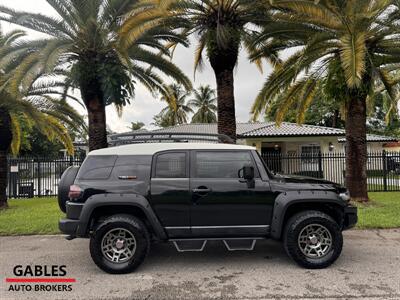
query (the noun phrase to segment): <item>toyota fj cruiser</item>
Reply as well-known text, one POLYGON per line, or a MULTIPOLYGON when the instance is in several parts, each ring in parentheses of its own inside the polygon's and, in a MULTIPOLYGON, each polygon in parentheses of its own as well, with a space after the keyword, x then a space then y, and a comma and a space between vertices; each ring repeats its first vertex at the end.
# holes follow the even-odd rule
POLYGON ((133 271, 142 263, 150 249, 151 242, 173 242, 178 251, 202 251, 208 240, 221 240, 229 250, 252 250, 257 240, 269 238, 282 241, 287 254, 300 265, 307 268, 324 268, 333 263, 341 253, 343 241, 342 231, 354 226, 357 221, 357 209, 349 204, 349 197, 346 189, 332 182, 311 178, 275 175, 270 172, 255 148, 247 146, 205 143, 167 143, 163 142, 126 145, 93 151, 87 157, 81 167, 71 167, 64 172, 59 185, 59 205, 67 216, 59 222, 60 230, 71 239, 77 237, 90 238, 90 252, 95 264, 108 273, 125 273, 133 271))

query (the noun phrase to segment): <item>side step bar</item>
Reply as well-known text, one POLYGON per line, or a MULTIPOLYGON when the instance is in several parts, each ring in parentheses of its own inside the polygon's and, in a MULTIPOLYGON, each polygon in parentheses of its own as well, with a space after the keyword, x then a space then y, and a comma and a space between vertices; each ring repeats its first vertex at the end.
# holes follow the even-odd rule
POLYGON ((223 242, 228 250, 231 251, 252 251, 254 248, 256 243, 256 239, 225 239, 227 240, 223 240, 223 242))
POLYGON ((255 247, 257 239, 265 239, 263 238, 232 238, 222 239, 214 238, 212 239, 178 239, 170 240, 176 248, 178 252, 198 252, 203 251, 206 245, 208 240, 218 240, 223 242, 226 247, 228 251, 252 251, 255 247))
POLYGON ((207 242, 207 240, 174 240, 173 242, 178 252, 199 252, 203 251, 207 242))

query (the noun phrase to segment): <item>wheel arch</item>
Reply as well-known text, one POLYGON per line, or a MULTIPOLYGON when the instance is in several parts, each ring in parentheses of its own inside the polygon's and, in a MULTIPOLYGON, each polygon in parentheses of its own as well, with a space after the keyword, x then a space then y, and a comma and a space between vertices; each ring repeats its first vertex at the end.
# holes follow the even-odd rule
POLYGON ((275 239, 281 239, 283 229, 288 219, 296 213, 307 210, 315 210, 324 212, 331 217, 342 227, 343 224, 344 210, 345 203, 338 197, 336 193, 327 191, 296 191, 294 192, 286 192, 279 195, 275 201, 273 215, 271 225, 271 237, 275 239))
POLYGON ((154 234, 157 239, 166 240, 167 238, 165 231, 151 207, 147 199, 141 195, 133 194, 98 194, 88 198, 82 210, 80 217, 80 225, 78 228, 78 235, 85 236, 93 229, 96 220, 100 218, 110 216, 116 214, 131 214, 141 219, 152 233, 154 234))

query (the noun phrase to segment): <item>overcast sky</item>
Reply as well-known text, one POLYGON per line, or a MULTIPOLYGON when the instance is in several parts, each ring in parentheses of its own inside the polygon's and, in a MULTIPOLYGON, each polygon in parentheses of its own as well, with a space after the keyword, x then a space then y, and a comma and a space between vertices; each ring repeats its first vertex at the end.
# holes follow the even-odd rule
MULTIPOLYGON (((251 105, 262 85, 268 73, 271 69, 269 65, 264 67, 264 74, 261 74, 255 66, 246 61, 246 55, 243 51, 240 56, 239 63, 235 71, 235 87, 236 109, 237 121, 247 122, 250 118, 249 112, 251 105)), ((161 110, 165 105, 146 91, 143 86, 137 84, 135 97, 129 106, 125 107, 121 118, 118 117, 113 107, 107 107, 107 123, 113 131, 120 132, 127 131, 127 126, 134 121, 140 121, 144 123, 149 127, 153 120, 153 116, 161 110)), ((56 15, 52 8, 47 4, 45 0, 0 0, 0 5, 5 5, 11 8, 32 12, 38 12, 48 15, 56 15)), ((193 46, 189 48, 185 48, 180 46, 175 53, 173 61, 193 80, 193 70, 194 50, 193 46)), ((202 72, 196 74, 196 80, 192 83, 196 88, 200 85, 209 84, 215 89, 215 79, 214 74, 208 62, 207 62, 202 72)), ((2 30, 7 31, 17 27, 1 21, 2 30)), ((36 33, 30 32, 31 37, 36 33)))

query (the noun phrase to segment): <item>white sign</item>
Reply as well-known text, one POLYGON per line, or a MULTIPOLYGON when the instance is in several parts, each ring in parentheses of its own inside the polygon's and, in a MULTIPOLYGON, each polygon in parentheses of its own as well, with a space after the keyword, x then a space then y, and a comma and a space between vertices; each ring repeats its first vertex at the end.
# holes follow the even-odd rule
POLYGON ((17 173, 18 171, 18 166, 17 165, 15 166, 11 166, 10 171, 12 173, 17 173))

